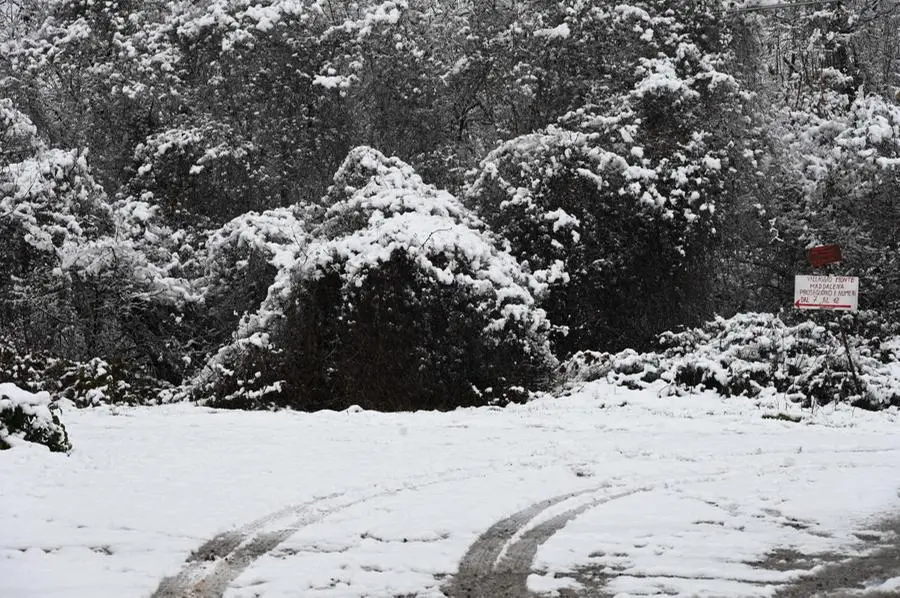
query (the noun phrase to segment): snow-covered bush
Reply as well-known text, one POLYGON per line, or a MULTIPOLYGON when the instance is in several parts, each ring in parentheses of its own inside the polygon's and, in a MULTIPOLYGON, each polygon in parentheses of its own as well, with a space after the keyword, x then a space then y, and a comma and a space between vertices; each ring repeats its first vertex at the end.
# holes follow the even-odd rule
POLYGON ((260 213, 250 212, 236 218, 209 234, 205 244, 203 280, 205 308, 209 317, 216 322, 216 330, 233 331, 240 317, 259 308, 279 272, 284 272, 296 262, 308 241, 308 221, 315 217, 311 212, 322 210, 294 206, 289 208, 277 208, 260 213))
POLYGON ((59 409, 51 400, 48 392, 30 393, 10 383, 0 383, 0 450, 8 449, 21 441, 43 444, 55 452, 69 452, 72 447, 65 428, 59 418, 59 409))
POLYGON ((655 353, 639 353, 632 349, 627 349, 614 354, 588 350, 575 353, 561 365, 561 377, 568 383, 580 383, 603 379, 609 380, 619 385, 634 389, 643 388, 660 378, 660 365, 661 357, 655 353))
POLYGON ((31 391, 42 390, 43 373, 48 366, 48 359, 44 354, 24 353, 14 348, 12 344, 0 340, 0 382, 14 383, 21 388, 31 391))
POLYGON ((865 313, 857 318, 845 317, 840 325, 832 321, 815 322, 809 319, 790 326, 775 316, 759 314, 743 314, 728 320, 717 319, 703 328, 678 334, 664 334, 663 343, 669 347, 666 354, 680 363, 674 366, 674 383, 684 388, 699 386, 716 389, 724 394, 754 396, 770 387, 805 405, 821 405, 837 401, 873 409, 900 403, 900 386, 886 365, 898 361, 898 355, 886 345, 891 335, 897 332, 872 313, 865 313), (846 349, 842 338, 846 333, 847 339, 846 349), (841 326, 850 329, 850 333, 841 330, 841 326))
POLYGON ((71 400, 78 408, 109 404, 146 404, 158 402, 160 393, 166 386, 135 367, 120 360, 108 361, 96 357, 83 362, 68 360, 45 353, 19 351, 10 344, 0 341, 0 382, 10 383, 30 392, 47 392, 56 397, 71 400))
POLYGON ((644 119, 632 111, 614 117, 586 116, 576 128, 553 127, 503 143, 482 162, 480 173, 468 192, 468 200, 498 233, 510 241, 513 254, 528 265, 535 276, 552 287, 545 306, 554 322, 569 327, 569 337, 560 344, 565 351, 594 347, 638 345, 689 316, 685 312, 697 309, 691 298, 704 292, 697 260, 714 234, 715 212, 728 165, 727 153, 700 130, 672 149, 655 146, 661 139, 643 127, 644 119))
POLYGON ((900 380, 895 376, 900 358, 896 342, 900 329, 871 312, 863 312, 855 316, 846 316, 839 322, 806 320, 790 325, 774 314, 743 313, 728 319, 718 318, 699 328, 661 335, 661 352, 641 354, 628 350, 615 354, 586 352, 574 355, 564 366, 565 377, 573 382, 605 378, 623 386, 642 387, 661 379, 669 383, 668 389, 674 393, 685 393, 697 389, 712 389, 726 396, 756 396, 775 393, 806 406, 845 402, 868 409, 877 409, 900 404, 900 380))
POLYGON ((79 407, 119 404, 153 404, 159 401, 158 396, 164 386, 160 382, 128 367, 121 361, 109 362, 99 358, 94 358, 81 364, 59 360, 44 372, 46 385, 58 388, 56 395, 69 400, 79 407), (58 381, 48 383, 47 378, 56 376, 58 381))
POLYGON ((423 183, 407 164, 364 146, 352 151, 334 178, 323 221, 303 235, 292 230, 291 218, 266 220, 287 225, 280 238, 293 241, 268 255, 278 271, 259 310, 243 317, 233 342, 222 348, 193 383, 192 394, 201 399, 212 397, 213 404, 240 407, 286 406, 303 409, 338 408, 354 404, 373 409, 394 410, 422 408, 442 409, 522 398, 525 390, 545 382, 553 363, 546 338, 551 326, 535 304, 534 293, 543 292, 543 285, 524 271, 454 196, 423 183))

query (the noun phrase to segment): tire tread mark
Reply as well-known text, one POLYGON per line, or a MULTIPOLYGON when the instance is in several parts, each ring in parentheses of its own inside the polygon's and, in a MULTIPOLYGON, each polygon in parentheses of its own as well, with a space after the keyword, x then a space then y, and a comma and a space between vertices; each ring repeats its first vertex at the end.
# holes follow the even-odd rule
POLYGON ((565 494, 540 501, 497 522, 478 537, 461 560, 458 571, 445 591, 445 595, 463 598, 498 598, 503 595, 486 592, 488 586, 495 587, 491 582, 495 573, 495 569, 507 544, 531 521, 541 513, 554 506, 572 498, 600 490, 601 486, 565 494))
POLYGON ((600 497, 548 519, 525 532, 518 540, 508 547, 507 551, 495 569, 498 576, 493 579, 503 580, 504 588, 492 587, 486 595, 501 596, 504 592, 511 596, 530 596, 527 586, 527 579, 531 572, 533 562, 539 547, 568 523, 588 511, 600 505, 643 492, 650 491, 650 486, 631 489, 600 497))
POLYGON ((319 518, 313 517, 314 521, 304 521, 309 517, 296 519, 290 527, 267 533, 260 532, 265 526, 290 516, 305 512, 326 502, 341 497, 342 493, 334 493, 282 509, 251 522, 237 529, 219 534, 203 544, 188 557, 182 570, 174 576, 164 578, 150 598, 194 598, 221 597, 230 582, 266 551, 259 552, 259 547, 267 545, 275 537, 287 532, 272 548, 298 529, 349 505, 343 505, 321 510, 319 518), (224 586, 218 581, 227 578, 224 586))
POLYGON ((371 500, 436 484, 477 478, 476 470, 454 469, 420 482, 406 482, 384 489, 366 492, 354 498, 349 498, 349 492, 332 494, 282 509, 251 522, 231 532, 225 532, 204 543, 188 557, 180 572, 174 576, 164 578, 150 598, 221 598, 232 582, 257 559, 272 550, 289 537, 304 527, 318 522, 340 511, 371 500), (293 515, 297 517, 288 525, 272 531, 261 531, 267 526, 293 515), (337 498, 345 498, 333 505, 322 505, 337 498))

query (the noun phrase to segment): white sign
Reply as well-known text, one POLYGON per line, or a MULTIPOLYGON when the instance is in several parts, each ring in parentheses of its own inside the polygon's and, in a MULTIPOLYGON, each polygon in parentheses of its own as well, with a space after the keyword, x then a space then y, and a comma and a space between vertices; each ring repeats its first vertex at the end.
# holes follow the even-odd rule
POLYGON ((820 276, 798 275, 795 278, 794 306, 799 309, 823 309, 853 311, 858 310, 858 297, 859 281, 858 277, 840 276, 820 276))

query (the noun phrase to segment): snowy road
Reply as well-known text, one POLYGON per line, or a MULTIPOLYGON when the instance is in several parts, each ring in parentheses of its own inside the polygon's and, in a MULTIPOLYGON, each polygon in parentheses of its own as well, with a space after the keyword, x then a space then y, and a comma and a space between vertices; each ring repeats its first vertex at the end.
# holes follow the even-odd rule
POLYGON ((724 401, 711 395, 667 399, 597 383, 572 396, 504 409, 476 409, 445 413, 383 414, 360 412, 306 414, 217 412, 183 405, 151 409, 67 411, 65 417, 76 451, 67 457, 25 446, 0 454, 0 597, 92 597, 402 597, 646 596, 807 596, 818 589, 869 588, 853 595, 885 596, 900 586, 900 551, 892 550, 899 528, 883 522, 886 515, 900 508, 900 415, 825 408, 803 424, 762 417, 773 410, 743 399, 724 401))

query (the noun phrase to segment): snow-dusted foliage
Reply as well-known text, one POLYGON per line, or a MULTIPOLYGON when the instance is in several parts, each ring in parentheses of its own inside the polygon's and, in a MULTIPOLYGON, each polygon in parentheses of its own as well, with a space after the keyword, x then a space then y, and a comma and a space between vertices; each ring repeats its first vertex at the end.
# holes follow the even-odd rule
POLYGON ((21 161, 5 164, 0 172, 0 208, 4 228, 10 231, 9 237, 17 236, 36 253, 52 254, 66 243, 81 239, 108 226, 109 213, 101 201, 104 192, 94 182, 87 165, 85 155, 74 150, 45 149, 21 161))
MULTIPOLYGON (((242 317, 248 318, 257 313, 267 296, 289 285, 290 271, 302 256, 309 239, 310 222, 317 209, 294 206, 289 208, 279 208, 259 213, 251 212, 236 218, 209 234, 203 251, 204 259, 203 277, 199 280, 204 290, 203 299, 204 318, 209 332, 204 337, 209 344, 207 349, 214 352, 234 334, 242 317)), ((264 329, 270 324, 253 319, 240 325, 242 330, 248 327, 264 329)), ((239 341, 235 347, 226 351, 240 350, 243 343, 239 341)), ((237 331, 237 337, 241 338, 244 333, 237 331)))
MULTIPOLYGON (((154 153, 176 141, 167 155, 147 158, 158 163, 159 172, 146 171, 151 190, 166 204, 182 202, 221 223, 246 211, 289 205, 300 200, 314 201, 326 190, 330 177, 351 145, 353 118, 341 98, 313 82, 338 47, 322 38, 332 21, 325 13, 330 9, 343 14, 346 7, 315 2, 269 0, 262 2, 214 0, 180 5, 168 18, 172 34, 183 54, 182 89, 192 108, 166 126, 159 139, 148 139, 145 150, 154 153), (224 204, 217 213, 205 200, 211 192, 224 204), (187 193, 177 193, 182 185, 187 193)), ((347 5, 348 18, 366 9, 364 3, 353 8, 347 5)), ((140 175, 135 185, 144 184, 140 175)))
POLYGON ((127 285, 130 290, 129 301, 151 301, 163 304, 178 305, 198 300, 200 295, 193 287, 192 281, 187 278, 189 267, 184 264, 193 258, 194 250, 185 231, 172 229, 159 219, 157 207, 141 201, 125 200, 114 205, 115 233, 68 247, 62 253, 61 267, 66 274, 83 280, 107 278, 111 284, 127 285))
POLYGON ((169 226, 162 216, 159 207, 143 201, 124 199, 114 205, 114 233, 67 247, 61 255, 61 272, 75 299, 72 305, 81 320, 77 331, 91 348, 87 355, 66 355, 81 360, 92 355, 117 360, 123 355, 129 355, 129 368, 136 376, 139 371, 169 382, 179 382, 183 371, 189 364, 185 359, 186 347, 191 335, 184 317, 202 298, 198 276, 200 268, 195 253, 196 239, 186 231, 169 226))
MULTIPOLYGON (((157 400, 152 378, 173 389, 187 380, 191 396, 234 405, 445 407, 512 396, 546 376, 548 336, 561 356, 585 349, 645 349, 662 330, 696 325, 716 312, 775 311, 788 304, 794 274, 805 270, 804 250, 812 244, 837 242, 844 250, 839 273, 863 277, 862 305, 890 318, 900 313, 900 115, 896 101, 900 83, 895 34, 899 16, 863 0, 723 13, 723 0, 554 1, 350 0, 51 0, 23 3, 22 29, 0 41, 0 238, 0 339, 53 362, 37 374, 75 381, 71 395, 52 385, 28 386, 77 401, 157 400)), ((639 366, 641 353, 616 360, 623 376, 639 366)))
MULTIPOLYGON (((156 362, 173 353, 173 339, 159 338, 182 306, 199 298, 187 277, 183 263, 192 257, 185 233, 173 230, 159 219, 159 209, 143 201, 123 200, 110 207, 105 192, 95 180, 84 151, 49 149, 38 139, 30 121, 4 102, 4 139, 15 139, 16 155, 5 156, 0 171, 0 232, 5 240, 0 251, 1 333, 20 346, 53 351, 68 359, 88 360, 99 355, 120 357, 127 352, 134 361, 156 362)), ((168 370, 162 377, 175 381, 178 377, 168 370)), ((159 366, 155 369, 171 370, 171 366, 159 366)))
POLYGON ((648 3, 645 8, 623 6, 588 11, 570 26, 570 35, 559 43, 586 44, 606 32, 624 44, 616 58, 622 61, 607 68, 630 84, 617 91, 597 89, 596 104, 589 104, 562 117, 557 124, 507 141, 483 159, 466 197, 488 223, 511 242, 513 254, 529 264, 534 275, 554 286, 547 308, 555 322, 569 327, 569 337, 561 344, 566 350, 640 343, 688 316, 680 307, 698 289, 702 276, 695 265, 715 232, 716 212, 735 164, 737 145, 726 131, 742 127, 740 90, 735 80, 718 69, 723 58, 705 46, 710 42, 669 12, 649 12, 663 3, 648 3))
POLYGON ((19 339, 39 339, 39 345, 52 345, 58 336, 65 333, 57 323, 69 321, 70 308, 60 270, 61 256, 66 250, 111 229, 111 214, 104 202, 105 195, 92 176, 84 152, 49 149, 38 138, 32 122, 5 100, 2 104, 3 119, 0 137, 11 151, 0 154, 0 255, 0 333, 19 339))
POLYGON ((48 255, 58 251, 66 242, 74 242, 108 228, 110 214, 102 201, 104 197, 103 191, 95 182, 89 170, 84 153, 73 150, 47 149, 33 135, 29 135, 26 125, 31 123, 21 114, 20 121, 7 121, 3 137, 13 137, 12 151, 0 159, 0 225, 4 230, 7 242, 16 239, 28 246, 31 253, 48 255))
POLYGON ((184 126, 175 126, 151 135, 136 146, 134 154, 137 170, 129 185, 142 200, 151 201, 164 208, 171 219, 190 222, 200 217, 216 222, 221 222, 251 209, 254 195, 250 188, 253 183, 251 156, 256 150, 253 143, 244 139, 231 126, 209 119, 204 119, 197 123, 184 126), (217 202, 210 202, 209 197, 217 197, 217 202))
POLYGON ((830 181, 843 186, 842 191, 854 190, 855 197, 840 198, 845 201, 856 201, 875 191, 887 179, 894 179, 900 167, 900 107, 879 96, 858 94, 854 97, 832 97, 832 104, 824 114, 808 111, 787 111, 781 116, 787 155, 791 157, 793 170, 800 175, 800 184, 807 202, 839 201, 830 196, 825 184, 830 181))
POLYGON ((776 130, 781 132, 780 148, 786 167, 782 192, 760 202, 772 216, 770 237, 774 243, 802 249, 824 243, 838 243, 843 247, 844 260, 842 273, 863 276, 867 283, 866 307, 900 314, 900 303, 896 290, 900 277, 900 261, 897 251, 900 234, 900 212, 896 200, 900 187, 900 107, 880 96, 858 93, 851 97, 831 95, 832 101, 822 113, 806 110, 785 111, 779 115, 776 130))
POLYGON ((121 182, 134 145, 166 110, 178 105, 177 68, 180 58, 178 48, 171 41, 161 14, 170 4, 159 0, 114 0, 99 2, 91 0, 50 0, 40 12, 47 16, 32 35, 4 43, 0 49, 15 76, 10 82, 18 95, 28 98, 33 105, 50 104, 54 113, 64 112, 65 116, 44 120, 44 132, 54 146, 90 148, 97 178, 107 184, 121 182))
POLYGON ((27 116, 15 108, 14 103, 9 98, 1 98, 0 103, 0 139, 2 143, 0 151, 0 159, 4 164, 17 162, 35 154, 42 146, 38 136, 37 128, 27 116))
POLYGON ((740 314, 729 319, 718 318, 699 328, 661 335, 661 352, 641 354, 629 349, 617 354, 586 352, 577 353, 564 365, 567 380, 582 381, 603 378, 631 387, 645 387, 659 380, 665 381, 669 392, 683 394, 700 389, 712 389, 726 396, 777 396, 808 407, 843 401, 867 409, 880 409, 900 403, 898 328, 870 311, 855 316, 845 316, 839 321, 801 321, 795 324, 786 323, 777 315, 752 313, 740 314))
POLYGON ((59 409, 51 400, 49 392, 31 393, 9 383, 0 383, 0 450, 8 449, 21 442, 31 442, 45 445, 53 452, 68 452, 72 448, 65 428, 59 418, 59 409))
POLYGON ((498 248, 496 241, 454 196, 423 183, 408 165, 365 146, 353 150, 334 178, 323 222, 303 233, 286 213, 263 215, 232 224, 244 227, 213 238, 230 239, 257 248, 277 272, 260 309, 242 318, 235 339, 214 357, 195 382, 193 392, 200 398, 212 392, 216 404, 231 406, 288 406, 305 409, 334 408, 355 404, 378 409, 443 408, 521 398, 524 387, 542 383, 552 363, 546 336, 551 327, 533 298, 544 286, 523 271, 512 256, 498 248))
POLYGON ((23 353, 10 344, 0 341, 0 379, 32 393, 48 393, 53 396, 71 401, 76 407, 87 407, 112 404, 148 404, 157 402, 160 389, 159 381, 135 371, 133 367, 120 359, 109 361, 96 357, 80 362, 57 357, 47 353, 23 353))

